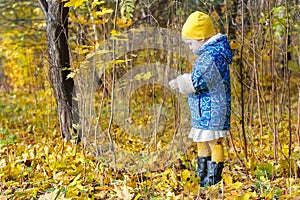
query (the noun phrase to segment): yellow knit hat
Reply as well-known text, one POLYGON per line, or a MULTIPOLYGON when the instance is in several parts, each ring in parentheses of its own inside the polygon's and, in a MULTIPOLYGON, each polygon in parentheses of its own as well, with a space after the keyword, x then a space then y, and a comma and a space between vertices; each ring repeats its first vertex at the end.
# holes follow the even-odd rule
POLYGON ((189 39, 197 40, 201 39, 205 39, 210 37, 214 35, 214 29, 212 19, 207 15, 206 14, 199 11, 195 11, 197 12, 193 12, 187 19, 182 29, 182 38, 189 39))

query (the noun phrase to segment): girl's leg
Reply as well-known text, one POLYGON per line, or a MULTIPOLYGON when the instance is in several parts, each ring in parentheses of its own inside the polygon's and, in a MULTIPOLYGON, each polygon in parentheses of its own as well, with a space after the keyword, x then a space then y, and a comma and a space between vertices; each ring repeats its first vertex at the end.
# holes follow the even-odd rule
POLYGON ((211 150, 211 161, 208 161, 207 164, 207 175, 204 180, 200 182, 200 186, 208 186, 213 185, 221 181, 222 179, 222 172, 224 165, 224 153, 222 141, 224 140, 221 137, 220 139, 209 141, 208 144, 211 150))
POLYGON ((207 163, 210 159, 211 161, 211 152, 209 146, 207 142, 199 142, 197 143, 197 147, 198 153, 197 151, 198 157, 198 170, 197 168, 196 172, 199 176, 202 182, 203 179, 204 180, 207 174, 207 163))
POLYGON ((220 138, 216 140, 209 141, 208 144, 211 150, 211 154, 212 158, 211 160, 217 162, 215 163, 224 162, 224 155, 223 142, 223 138, 220 138))
POLYGON ((198 157, 206 157, 211 156, 211 152, 208 142, 197 142, 197 151, 198 157))

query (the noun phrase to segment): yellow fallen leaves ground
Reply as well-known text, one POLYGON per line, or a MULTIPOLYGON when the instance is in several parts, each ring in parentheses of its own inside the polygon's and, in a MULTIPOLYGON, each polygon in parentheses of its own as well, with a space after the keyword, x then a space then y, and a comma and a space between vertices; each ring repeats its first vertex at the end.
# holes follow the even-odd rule
MULTIPOLYGON (((82 150, 82 146, 62 141, 57 130, 57 121, 54 105, 54 100, 42 95, 42 99, 35 99, 34 97, 17 94, 0 94, 0 101, 1 114, 0 123, 0 199, 120 199, 128 200, 149 199, 168 199, 172 200, 181 199, 234 199, 238 200, 261 199, 300 199, 300 185, 293 172, 291 177, 287 176, 288 172, 286 171, 288 164, 284 160, 275 165, 265 156, 268 152, 261 147, 256 147, 262 151, 256 154, 261 160, 252 159, 247 165, 249 169, 249 179, 246 175, 246 171, 237 160, 234 153, 231 149, 227 149, 226 153, 229 158, 226 162, 223 175, 223 181, 217 185, 207 188, 198 187, 199 178, 193 172, 196 167, 196 156, 195 147, 191 146, 187 153, 173 163, 164 168, 157 168, 157 171, 148 171, 141 173, 129 172, 125 169, 116 171, 101 160, 97 160, 93 154, 87 150, 82 150)), ((300 152, 296 148, 293 157, 296 164, 300 152)))

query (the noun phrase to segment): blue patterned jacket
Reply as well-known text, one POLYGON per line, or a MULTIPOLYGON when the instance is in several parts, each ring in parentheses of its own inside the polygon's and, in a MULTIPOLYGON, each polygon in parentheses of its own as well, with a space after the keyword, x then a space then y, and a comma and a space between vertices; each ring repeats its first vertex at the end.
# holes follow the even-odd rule
POLYGON ((191 113, 191 126, 198 129, 211 130, 228 130, 230 126, 231 100, 230 77, 229 65, 232 61, 232 52, 226 36, 221 34, 218 34, 214 36, 199 49, 194 52, 199 56, 194 63, 191 78, 194 88, 196 92, 189 94, 188 100, 191 113))

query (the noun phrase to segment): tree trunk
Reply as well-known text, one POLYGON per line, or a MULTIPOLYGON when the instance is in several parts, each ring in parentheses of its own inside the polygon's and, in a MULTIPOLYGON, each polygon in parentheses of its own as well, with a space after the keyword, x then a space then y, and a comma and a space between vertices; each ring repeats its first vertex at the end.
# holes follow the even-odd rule
POLYGON ((5 74, 1 64, 2 64, 0 59, 0 92, 2 91, 9 92, 11 90, 11 86, 7 83, 7 78, 5 74))
POLYGON ((68 16, 69 8, 65 7, 63 2, 55 0, 39 0, 39 3, 44 13, 46 20, 47 25, 46 30, 48 44, 49 62, 49 74, 51 85, 53 89, 58 109, 61 136, 69 140, 71 139, 72 119, 72 94, 74 86, 74 82, 72 78, 67 79, 67 76, 70 72, 70 58, 68 44, 68 16))

